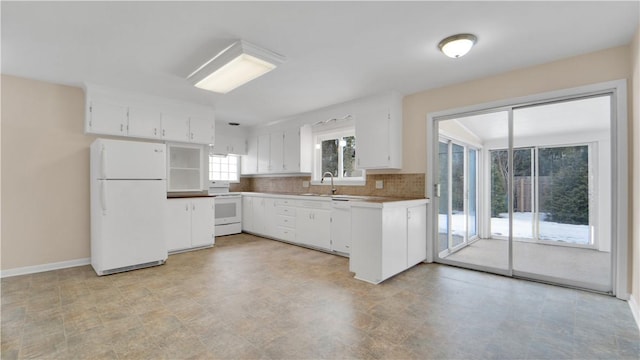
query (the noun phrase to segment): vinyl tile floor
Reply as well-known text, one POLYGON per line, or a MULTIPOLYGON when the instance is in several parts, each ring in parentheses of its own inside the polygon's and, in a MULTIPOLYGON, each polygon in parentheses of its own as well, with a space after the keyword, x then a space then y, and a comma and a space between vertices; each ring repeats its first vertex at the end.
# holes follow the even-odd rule
POLYGON ((427 359, 640 359, 640 335, 627 303, 607 296, 434 264, 421 264, 378 285, 355 280, 348 270, 348 259, 250 235, 241 234, 218 238, 214 248, 173 255, 162 266, 101 277, 97 277, 90 266, 79 267, 2 279, 1 352, 2 359, 427 359))

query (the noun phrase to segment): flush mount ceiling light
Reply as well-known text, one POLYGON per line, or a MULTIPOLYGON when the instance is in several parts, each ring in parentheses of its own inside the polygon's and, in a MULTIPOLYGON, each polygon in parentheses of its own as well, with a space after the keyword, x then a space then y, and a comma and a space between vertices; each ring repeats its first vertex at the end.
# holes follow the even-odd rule
POLYGON ((285 61, 284 57, 268 50, 258 47, 243 40, 239 40, 234 43, 222 51, 191 74, 188 78, 196 87, 210 91, 225 94, 242 85, 272 70, 285 61))
POLYGON ((477 41, 477 36, 470 34, 458 34, 456 35, 450 36, 444 39, 438 44, 438 48, 447 56, 453 58, 458 58, 463 56, 468 53, 477 41))

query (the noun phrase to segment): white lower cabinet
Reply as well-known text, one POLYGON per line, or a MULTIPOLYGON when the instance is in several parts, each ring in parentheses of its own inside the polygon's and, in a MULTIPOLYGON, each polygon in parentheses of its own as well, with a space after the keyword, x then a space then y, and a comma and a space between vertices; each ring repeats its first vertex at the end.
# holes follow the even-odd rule
POLYGON ((407 207, 407 265, 410 267, 425 260, 427 256, 426 241, 426 235, 427 231, 426 226, 426 205, 418 205, 418 206, 407 207))
POLYGON ((330 240, 331 242, 330 232, 331 220, 330 211, 322 208, 322 202, 317 205, 309 207, 300 207, 296 209, 296 242, 305 245, 327 250, 330 249, 330 240))
POLYGON ((350 202, 346 201, 332 201, 331 220, 331 251, 346 254, 350 254, 351 240, 351 209, 350 202))
POLYGON ((275 207, 276 225, 273 237, 279 239, 289 242, 296 242, 296 216, 297 210, 295 201, 288 199, 279 199, 275 201, 275 207))
POLYGON ((276 199, 272 198, 263 198, 264 204, 263 215, 264 221, 264 229, 262 234, 268 237, 276 237, 277 221, 278 219, 276 211, 276 199))
POLYGON ((213 198, 173 198, 168 200, 167 208, 166 231, 166 236, 165 240, 169 252, 177 252, 214 245, 215 237, 215 207, 213 198))
POLYGON ((254 197, 246 196, 242 196, 242 232, 253 232, 253 203, 254 197))
POLYGON ((253 200, 252 206, 253 228, 253 232, 262 235, 266 235, 266 229, 265 206, 265 198, 261 197, 254 197, 253 200))
POLYGON ((350 269, 354 272, 357 279, 376 284, 409 268, 426 259, 426 200, 405 201, 400 204, 386 203, 372 205, 353 202, 351 209, 351 235, 352 244, 350 256, 350 269))
POLYGON ((333 201, 327 198, 320 198, 312 200, 308 198, 258 194, 254 195, 243 195, 243 218, 242 223, 243 231, 313 248, 350 256, 349 267, 357 279, 377 284, 425 260, 427 255, 426 236, 426 199, 378 203, 355 201, 333 201))

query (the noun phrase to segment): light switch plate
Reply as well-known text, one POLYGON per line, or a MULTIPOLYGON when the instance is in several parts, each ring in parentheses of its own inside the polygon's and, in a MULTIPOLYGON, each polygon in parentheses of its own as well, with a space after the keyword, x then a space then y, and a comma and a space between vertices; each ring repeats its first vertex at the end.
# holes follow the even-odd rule
POLYGON ((303 181, 302 184, 303 188, 309 188, 309 181, 303 181))
POLYGON ((377 189, 383 189, 383 180, 376 180, 375 187, 377 189))

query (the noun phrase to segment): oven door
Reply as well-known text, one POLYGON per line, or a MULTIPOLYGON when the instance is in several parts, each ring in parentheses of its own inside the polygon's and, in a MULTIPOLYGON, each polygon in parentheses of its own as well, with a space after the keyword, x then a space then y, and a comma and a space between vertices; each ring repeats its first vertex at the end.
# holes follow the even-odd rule
POLYGON ((215 198, 215 225, 221 225, 228 224, 237 223, 241 222, 241 197, 229 197, 221 196, 215 198))

